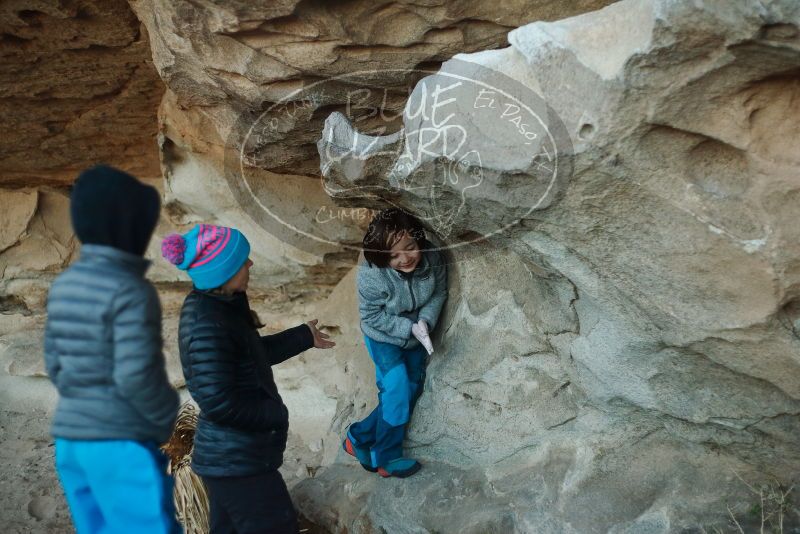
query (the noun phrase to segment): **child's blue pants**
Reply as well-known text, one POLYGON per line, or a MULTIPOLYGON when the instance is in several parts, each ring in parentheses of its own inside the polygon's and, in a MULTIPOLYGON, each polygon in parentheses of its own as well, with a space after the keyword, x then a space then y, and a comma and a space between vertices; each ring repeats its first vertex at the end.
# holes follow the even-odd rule
POLYGON ((72 516, 77 534, 111 533, 164 534, 181 533, 182 529, 176 520, 173 499, 173 479, 166 474, 167 460, 154 444, 130 440, 72 440, 56 438, 55 442, 56 452, 56 466, 72 516))
POLYGON ((376 380, 379 391, 378 404, 367 418, 350 426, 349 435, 355 446, 371 451, 372 467, 385 466, 389 461, 402 457, 402 446, 406 428, 415 404, 422 391, 425 376, 426 350, 421 346, 411 349, 403 349, 395 345, 377 341, 365 335, 365 342, 369 353, 376 367, 376 380))

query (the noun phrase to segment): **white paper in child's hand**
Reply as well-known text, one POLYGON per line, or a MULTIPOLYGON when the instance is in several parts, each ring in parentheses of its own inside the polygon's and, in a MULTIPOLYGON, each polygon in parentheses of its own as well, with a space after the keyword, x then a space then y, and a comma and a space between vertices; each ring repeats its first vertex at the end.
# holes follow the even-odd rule
POLYGON ((433 353, 434 350, 428 332, 427 326, 424 321, 420 320, 420 321, 412 325, 412 333, 420 342, 425 348, 429 355, 433 353))

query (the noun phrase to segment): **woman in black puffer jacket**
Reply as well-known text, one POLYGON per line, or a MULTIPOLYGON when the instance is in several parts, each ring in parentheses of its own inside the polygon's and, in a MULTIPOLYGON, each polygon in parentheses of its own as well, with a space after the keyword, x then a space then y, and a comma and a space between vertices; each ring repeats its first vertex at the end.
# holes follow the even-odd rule
POLYGON ((316 328, 316 320, 267 336, 260 336, 257 330, 261 326, 250 308, 245 290, 249 279, 249 243, 238 230, 208 225, 199 225, 183 236, 173 235, 164 240, 161 251, 169 261, 188 272, 194 283, 194 289, 185 299, 181 313, 179 332, 179 346, 182 365, 188 389, 201 410, 196 431, 192 467, 203 479, 209 492, 212 533, 296 533, 298 529, 296 515, 283 479, 277 469, 281 466, 287 438, 288 413, 275 384, 271 367, 313 347, 330 348, 335 344, 316 328))

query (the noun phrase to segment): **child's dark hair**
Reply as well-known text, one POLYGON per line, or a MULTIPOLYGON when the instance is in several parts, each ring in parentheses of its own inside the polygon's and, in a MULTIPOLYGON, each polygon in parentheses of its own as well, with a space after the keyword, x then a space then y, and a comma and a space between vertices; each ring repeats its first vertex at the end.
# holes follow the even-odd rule
POLYGON ((364 256, 369 265, 384 268, 389 266, 391 248, 401 239, 402 233, 406 232, 414 239, 421 250, 425 248, 426 240, 424 228, 418 219, 402 210, 397 208, 392 208, 381 211, 375 215, 369 225, 363 241, 364 256))

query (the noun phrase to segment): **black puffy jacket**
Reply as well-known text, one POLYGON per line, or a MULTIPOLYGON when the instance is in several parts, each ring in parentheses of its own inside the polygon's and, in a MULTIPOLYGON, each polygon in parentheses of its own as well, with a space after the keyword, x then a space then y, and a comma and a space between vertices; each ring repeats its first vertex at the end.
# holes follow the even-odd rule
POLYGON ((277 390, 271 367, 313 346, 313 336, 309 327, 304 324, 273 335, 260 336, 253 320, 246 293, 228 295, 194 289, 183 302, 179 328, 179 347, 184 376, 190 393, 201 409, 195 437, 192 467, 198 475, 217 477, 252 475, 279 468, 282 463, 288 431, 288 412, 277 390))

